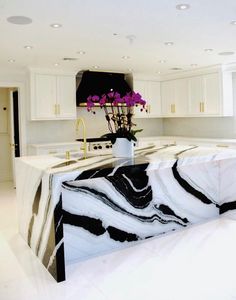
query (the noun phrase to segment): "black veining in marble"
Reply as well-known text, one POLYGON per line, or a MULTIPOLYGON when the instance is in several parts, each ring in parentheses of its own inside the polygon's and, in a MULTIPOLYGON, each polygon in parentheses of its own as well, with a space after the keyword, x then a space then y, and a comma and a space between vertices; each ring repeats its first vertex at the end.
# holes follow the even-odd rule
POLYGON ((210 204, 214 204, 217 207, 219 207, 219 205, 215 203, 211 200, 204 194, 193 187, 183 178, 181 176, 178 171, 177 167, 178 163, 178 161, 177 159, 172 168, 172 171, 175 178, 182 188, 187 192, 197 198, 204 203, 210 205, 210 204))

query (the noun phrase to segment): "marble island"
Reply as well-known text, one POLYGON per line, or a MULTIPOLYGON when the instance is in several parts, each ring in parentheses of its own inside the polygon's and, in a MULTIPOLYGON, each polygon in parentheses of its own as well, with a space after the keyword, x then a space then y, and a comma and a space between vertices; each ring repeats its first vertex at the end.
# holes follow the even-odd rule
POLYGON ((70 263, 112 251, 169 232, 183 228, 192 224, 201 223, 218 216, 223 213, 233 213, 236 206, 236 151, 229 149, 199 147, 194 145, 167 145, 159 146, 154 144, 146 147, 136 148, 134 159, 121 159, 113 158, 111 154, 90 157, 85 160, 68 159, 52 156, 22 157, 16 160, 16 179, 19 225, 19 231, 28 244, 47 269, 58 282, 65 280, 65 266, 70 263))

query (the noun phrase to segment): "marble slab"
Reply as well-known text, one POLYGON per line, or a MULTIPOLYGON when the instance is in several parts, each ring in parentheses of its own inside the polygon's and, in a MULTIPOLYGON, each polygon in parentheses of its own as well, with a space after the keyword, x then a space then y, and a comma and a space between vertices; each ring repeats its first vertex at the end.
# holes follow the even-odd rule
POLYGON ((136 149, 134 159, 118 159, 108 155, 93 157, 81 161, 44 157, 28 157, 16 159, 16 179, 19 225, 20 233, 47 269, 58 282, 65 280, 65 264, 95 256, 135 244, 152 237, 157 236, 217 217, 223 213, 234 213, 236 206, 236 189, 233 184, 236 177, 236 151, 228 149, 211 148, 183 145, 153 146, 136 149))

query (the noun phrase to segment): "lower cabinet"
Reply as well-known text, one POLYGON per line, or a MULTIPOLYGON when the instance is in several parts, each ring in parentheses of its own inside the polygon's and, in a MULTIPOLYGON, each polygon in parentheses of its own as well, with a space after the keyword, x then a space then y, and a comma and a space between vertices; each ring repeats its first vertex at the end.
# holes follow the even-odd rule
POLYGON ((145 109, 141 109, 141 107, 139 106, 135 108, 135 113, 134 117, 137 118, 148 118, 161 117, 161 103, 160 86, 160 82, 143 80, 134 80, 133 83, 133 87, 134 91, 140 93, 142 97, 146 102, 146 106, 145 109))
POLYGON ((53 155, 66 153, 68 151, 72 153, 75 152, 81 152, 81 142, 73 142, 71 143, 62 143, 42 144, 29 144, 28 147, 28 155, 53 155))

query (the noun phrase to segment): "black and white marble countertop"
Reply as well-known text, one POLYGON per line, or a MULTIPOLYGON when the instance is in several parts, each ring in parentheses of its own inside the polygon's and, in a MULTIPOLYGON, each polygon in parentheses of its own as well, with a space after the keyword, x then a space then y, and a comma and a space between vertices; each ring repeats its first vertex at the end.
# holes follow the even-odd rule
POLYGON ((33 251, 56 280, 61 281, 65 279, 65 266, 69 263, 118 249, 148 238, 183 228, 192 224, 200 223, 226 212, 234 212, 236 205, 236 192, 235 188, 236 176, 236 150, 213 147, 209 148, 192 145, 152 145, 136 148, 134 158, 114 158, 111 154, 105 153, 99 156, 93 156, 91 152, 85 161, 81 156, 67 161, 60 155, 23 157, 16 159, 16 185, 18 209, 19 231, 33 251))
POLYGON ((87 160, 82 159, 82 153, 78 155, 79 159, 73 158, 68 160, 57 155, 27 156, 21 157, 17 159, 37 169, 52 173, 68 172, 76 170, 80 170, 84 172, 91 169, 102 172, 102 170, 107 169, 107 173, 110 170, 121 168, 121 170, 130 166, 137 167, 145 164, 149 164, 148 168, 162 168, 169 167, 178 159, 180 165, 192 164, 204 162, 212 160, 217 160, 224 159, 228 157, 236 157, 236 150, 214 147, 205 147, 193 145, 165 145, 161 146, 154 144, 142 147, 137 147, 135 150, 135 154, 133 158, 114 158, 111 153, 106 152, 102 155, 96 155, 96 152, 89 152, 87 160))

